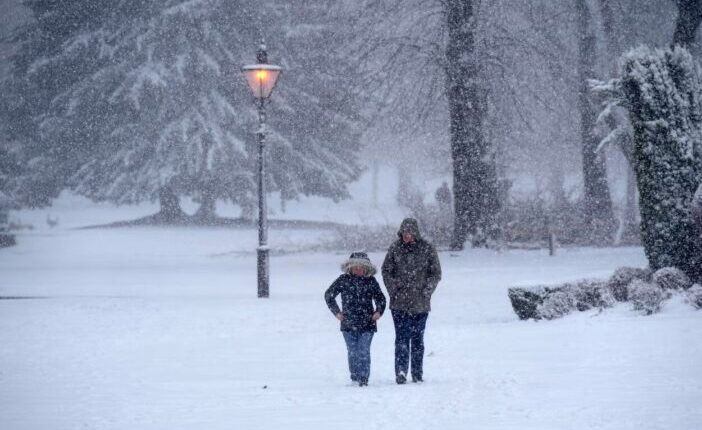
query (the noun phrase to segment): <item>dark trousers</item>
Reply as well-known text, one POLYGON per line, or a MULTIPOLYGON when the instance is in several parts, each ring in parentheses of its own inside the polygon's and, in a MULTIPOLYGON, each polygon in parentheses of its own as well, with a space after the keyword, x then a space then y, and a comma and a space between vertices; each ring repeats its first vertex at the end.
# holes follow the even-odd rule
POLYGON ((424 339, 424 334, 428 313, 412 314, 403 311, 395 310, 391 310, 395 329, 395 369, 396 375, 401 373, 408 374, 409 361, 411 357, 411 368, 412 376, 418 378, 422 378, 423 374, 424 339))
POLYGON ((374 333, 370 331, 361 332, 355 331, 342 331, 346 343, 348 355, 348 362, 351 380, 355 381, 368 380, 370 372, 370 349, 371 343, 374 333))

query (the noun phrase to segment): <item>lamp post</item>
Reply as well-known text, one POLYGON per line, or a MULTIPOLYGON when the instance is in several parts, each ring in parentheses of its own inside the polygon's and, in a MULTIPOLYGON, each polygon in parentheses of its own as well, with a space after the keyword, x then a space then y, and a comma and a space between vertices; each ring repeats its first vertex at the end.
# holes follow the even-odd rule
POLYGON ((259 243, 257 253, 258 298, 269 298, 269 248, 267 242, 267 208, 265 184, 265 101, 269 98, 272 91, 282 70, 279 66, 267 64, 267 54, 265 44, 262 43, 256 55, 258 64, 244 66, 242 70, 256 100, 259 119, 259 127, 257 131, 258 151, 258 201, 259 205, 258 228, 259 243))

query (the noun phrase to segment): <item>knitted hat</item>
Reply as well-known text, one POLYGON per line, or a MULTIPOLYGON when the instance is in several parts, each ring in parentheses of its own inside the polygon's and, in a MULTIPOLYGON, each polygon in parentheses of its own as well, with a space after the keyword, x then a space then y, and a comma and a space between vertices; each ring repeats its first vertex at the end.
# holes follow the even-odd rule
POLYGON ((366 269, 366 276, 374 276, 377 271, 376 267, 373 265, 368 256, 366 252, 353 252, 349 258, 341 266, 342 272, 346 273, 350 273, 351 268, 356 266, 360 266, 366 269))

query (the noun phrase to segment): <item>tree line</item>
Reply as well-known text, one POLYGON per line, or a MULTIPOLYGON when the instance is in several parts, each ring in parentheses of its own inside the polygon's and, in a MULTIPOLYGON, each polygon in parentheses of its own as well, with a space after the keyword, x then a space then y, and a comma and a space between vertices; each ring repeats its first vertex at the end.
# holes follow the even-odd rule
MULTIPOLYGON (((416 169, 451 170, 454 215, 452 249, 461 249, 468 240, 479 241, 495 230, 516 177, 525 172, 537 178, 553 196, 565 195, 566 180, 571 171, 580 171, 582 215, 593 243, 611 242, 616 224, 605 155, 620 151, 633 169, 624 165, 630 185, 641 178, 632 162, 631 145, 602 145, 616 130, 624 141, 635 136, 620 115, 602 115, 590 88, 591 81, 618 77, 618 57, 638 45, 679 45, 698 55, 696 39, 701 15, 699 1, 574 0, 529 2, 457 0, 408 1, 328 0, 295 3, 264 1, 253 6, 243 2, 218 0, 169 0, 155 4, 139 1, 27 0, 34 19, 14 33, 10 75, 3 82, 0 188, 24 206, 46 205, 64 188, 92 198, 122 204, 160 199, 164 218, 179 217, 178 197, 189 196, 201 203, 201 217, 213 217, 214 202, 223 198, 250 210, 255 196, 253 130, 256 120, 254 108, 238 73, 241 65, 252 62, 252 52, 265 35, 273 60, 286 68, 270 113, 270 188, 287 200, 308 194, 340 199, 349 195, 346 187, 364 169, 362 153, 399 163, 408 183, 416 169)), ((627 213, 633 214, 634 190, 629 187, 627 213)))

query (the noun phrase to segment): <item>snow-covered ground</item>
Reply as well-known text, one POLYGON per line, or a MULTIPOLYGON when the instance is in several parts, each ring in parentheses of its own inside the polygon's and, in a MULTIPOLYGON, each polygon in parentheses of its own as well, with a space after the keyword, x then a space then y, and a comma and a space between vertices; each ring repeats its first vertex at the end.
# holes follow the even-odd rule
MULTIPOLYGON (((662 313, 644 318, 623 305, 605 311, 574 314, 551 322, 519 321, 511 309, 506 293, 509 286, 559 282, 587 277, 608 277, 619 265, 644 266, 646 261, 640 248, 560 250, 555 258, 542 251, 507 251, 470 250, 460 253, 440 253, 445 275, 434 298, 426 336, 425 384, 398 386, 393 381, 393 326, 389 313, 381 319, 373 344, 370 387, 349 386, 344 345, 336 321, 323 303, 322 293, 339 273, 339 265, 351 250, 323 253, 308 251, 328 233, 318 231, 271 230, 272 247, 290 252, 274 254, 271 263, 271 299, 256 299, 254 230, 172 228, 69 229, 68 211, 59 214, 65 222, 53 230, 45 226, 19 235, 17 247, 0 250, 0 297, 35 297, 0 301, 0 429, 169 429, 493 429, 699 429, 702 422, 702 315, 677 299, 667 302, 662 313)), ((112 221, 126 214, 113 211, 98 221, 112 221)), ((379 265, 384 254, 374 253, 371 259, 379 265)), ((42 216, 23 213, 23 219, 42 216)))

